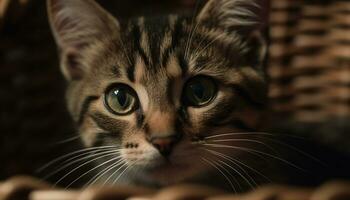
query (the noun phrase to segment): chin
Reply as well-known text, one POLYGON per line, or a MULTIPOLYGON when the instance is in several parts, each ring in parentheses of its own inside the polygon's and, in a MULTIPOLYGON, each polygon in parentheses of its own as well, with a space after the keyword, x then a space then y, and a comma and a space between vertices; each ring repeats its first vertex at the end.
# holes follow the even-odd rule
POLYGON ((180 183, 194 176, 194 170, 191 170, 191 166, 187 165, 183 165, 175 164, 168 163, 154 168, 148 171, 147 173, 150 179, 160 185, 170 185, 180 183))
POLYGON ((164 186, 187 182, 187 181, 192 179, 205 170, 204 166, 198 161, 196 163, 195 159, 189 160, 179 160, 175 160, 168 159, 170 160, 164 160, 160 161, 156 164, 140 167, 139 166, 137 170, 143 174, 143 178, 148 182, 153 183, 157 185, 164 186))

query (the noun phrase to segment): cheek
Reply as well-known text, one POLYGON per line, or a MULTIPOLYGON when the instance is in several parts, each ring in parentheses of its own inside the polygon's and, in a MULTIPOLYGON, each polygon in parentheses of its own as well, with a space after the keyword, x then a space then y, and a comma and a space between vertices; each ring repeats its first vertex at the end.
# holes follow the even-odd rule
POLYGON ((86 119, 79 129, 80 136, 83 143, 86 147, 92 147, 98 137, 98 133, 99 133, 104 131, 98 127, 91 119, 86 119))

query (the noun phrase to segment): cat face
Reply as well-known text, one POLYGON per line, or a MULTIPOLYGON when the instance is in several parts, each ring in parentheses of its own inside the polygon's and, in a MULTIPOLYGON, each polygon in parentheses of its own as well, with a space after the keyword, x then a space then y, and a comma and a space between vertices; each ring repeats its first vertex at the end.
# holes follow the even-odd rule
POLYGON ((260 109, 264 104, 266 96, 266 86, 261 66, 264 50, 264 46, 254 30, 256 22, 252 13, 254 5, 251 1, 241 0, 210 0, 195 18, 187 18, 174 15, 151 19, 140 17, 122 25, 92 0, 49 0, 48 7, 51 26, 60 51, 62 71, 68 81, 67 98, 68 108, 76 123, 82 140, 86 147, 103 146, 115 149, 115 154, 110 155, 115 161, 110 160, 106 174, 137 173, 133 178, 161 184, 167 184, 188 179, 210 170, 218 162, 216 152, 228 155, 235 155, 243 152, 230 148, 214 149, 213 139, 225 139, 225 146, 239 145, 228 133, 247 131, 256 128, 260 109))

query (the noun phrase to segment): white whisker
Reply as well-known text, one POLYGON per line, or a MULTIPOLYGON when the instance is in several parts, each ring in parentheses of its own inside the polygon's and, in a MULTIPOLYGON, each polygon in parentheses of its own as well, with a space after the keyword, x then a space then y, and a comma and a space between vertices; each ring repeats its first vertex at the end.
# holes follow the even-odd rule
POLYGON ((84 160, 85 159, 89 159, 87 158, 93 157, 102 153, 105 152, 112 150, 112 151, 117 150, 116 148, 112 148, 110 149, 101 149, 88 152, 77 155, 62 162, 62 164, 64 164, 69 163, 69 162, 78 158, 82 157, 84 158, 80 158, 84 160))
POLYGON ((250 189, 255 189, 255 185, 254 187, 249 180, 241 173, 236 169, 230 165, 225 162, 221 160, 217 161, 223 164, 231 169, 245 180, 247 184, 252 188, 250 189))
POLYGON ((205 139, 210 139, 218 137, 230 136, 235 135, 253 135, 270 136, 283 136, 299 139, 306 139, 304 138, 292 135, 284 134, 275 134, 263 132, 229 132, 231 133, 226 133, 213 135, 211 136, 205 137, 205 139))
POLYGON ((206 142, 218 142, 216 143, 221 142, 249 142, 253 143, 260 144, 270 150, 277 155, 279 153, 276 151, 277 150, 273 148, 269 145, 264 142, 258 140, 248 139, 222 139, 220 140, 209 140, 206 142))
POLYGON ((302 170, 300 171, 306 172, 305 170, 294 164, 286 160, 281 158, 267 153, 252 149, 248 148, 233 146, 217 144, 202 144, 204 145, 213 147, 218 148, 227 148, 240 150, 256 155, 258 154, 262 155, 267 156, 280 161, 286 164, 296 168, 297 169, 302 170))
POLYGON ((37 170, 35 171, 38 173, 42 172, 44 170, 54 164, 66 158, 75 154, 84 152, 91 151, 99 149, 104 149, 115 148, 115 146, 103 146, 101 147, 94 147, 82 149, 75 151, 59 157, 51 161, 43 166, 37 170))
MULTIPOLYGON (((218 152, 213 150, 205 149, 206 150, 218 155, 220 155, 224 158, 232 162, 234 162, 240 164, 245 167, 252 171, 261 176, 265 179, 270 182, 272 182, 272 180, 271 180, 260 172, 246 164, 245 163, 238 160, 234 158, 218 152)), ((248 172, 247 175, 249 176, 248 172)), ((251 179, 253 179, 252 177, 251 179)))
MULTIPOLYGON (((115 149, 113 150, 107 150, 109 151, 103 150, 105 151, 99 152, 101 151, 100 149, 97 153, 95 152, 94 151, 92 155, 90 151, 88 155, 68 163, 67 162, 63 162, 64 165, 55 170, 44 177, 43 179, 46 180, 52 176, 74 164, 75 164, 87 159, 102 155, 114 152, 118 152, 119 151, 115 149), (68 164, 65 164, 66 163, 68 164)), ((80 158, 80 155, 79 156, 80 158)))
POLYGON ((84 185, 84 188, 88 186, 94 185, 98 180, 110 171, 115 168, 121 165, 124 161, 124 159, 122 159, 116 163, 112 164, 108 167, 102 170, 92 178, 89 182, 84 185))
POLYGON ((255 180, 251 177, 247 171, 233 160, 232 160, 228 158, 222 154, 221 154, 218 152, 212 150, 204 149, 206 150, 217 156, 218 156, 228 161, 238 167, 238 169, 239 169, 254 183, 257 187, 258 185, 255 180))
POLYGON ((252 189, 255 189, 255 186, 259 186, 258 185, 255 181, 249 174, 246 170, 245 170, 239 165, 235 162, 230 159, 229 159, 217 152, 211 150, 207 150, 211 153, 225 159, 226 160, 230 162, 236 166, 251 180, 255 185, 254 187, 247 178, 241 173, 236 169, 233 167, 229 165, 225 162, 223 161, 219 161, 221 162, 225 165, 227 166, 234 171, 245 180, 252 189))
POLYGON ((62 140, 54 143, 54 145, 58 145, 73 141, 79 139, 80 137, 81 136, 78 135, 65 139, 62 140))
POLYGON ((209 140, 206 142, 248 142, 260 144, 271 150, 273 152, 277 154, 279 153, 273 148, 265 143, 261 141, 250 139, 242 139, 236 138, 238 139, 234 138, 236 139, 221 139, 209 140))
POLYGON ((119 179, 120 178, 121 178, 124 173, 130 168, 132 168, 132 166, 138 161, 133 162, 133 163, 128 165, 119 175, 113 182, 112 184, 114 185, 119 179))
POLYGON ((86 162, 85 162, 72 170, 57 181, 55 182, 54 186, 55 186, 68 176, 82 167, 99 159, 109 156, 117 155, 120 152, 115 150, 116 151, 111 151, 111 153, 109 153, 109 154, 105 152, 105 153, 98 157, 93 159, 86 162))
POLYGON ((206 159, 202 157, 201 159, 207 163, 211 166, 213 167, 220 172, 229 183, 234 192, 237 193, 236 189, 231 181, 223 171, 222 173, 222 170, 213 163, 206 159))
POLYGON ((79 180, 86 175, 98 168, 106 164, 116 160, 120 161, 120 157, 122 156, 117 156, 117 157, 110 159, 106 161, 101 164, 100 164, 84 173, 74 180, 68 185, 67 184, 66 189, 68 188, 77 181, 79 180))
MULTIPOLYGON (((274 136, 272 137, 279 136, 285 136, 296 139, 304 139, 304 138, 296 136, 279 134, 274 134, 262 132, 239 132, 235 133, 229 133, 221 134, 210 136, 205 138, 205 140, 216 142, 220 142, 233 141, 241 140, 243 141, 245 139, 230 139, 232 138, 224 139, 215 139, 219 137, 231 136, 250 135, 269 136, 274 136)), ((298 152, 306 157, 311 159, 320 164, 327 166, 327 164, 316 158, 316 157, 286 143, 277 140, 270 137, 264 137, 264 140, 267 140, 280 145, 291 149, 298 152)), ((278 154, 276 150, 270 146, 269 146, 265 143, 256 140, 256 142, 261 144, 267 147, 275 153, 278 154)))
POLYGON ((127 164, 125 161, 118 169, 109 176, 101 186, 105 186, 113 176, 119 172, 123 167, 127 166, 127 164))

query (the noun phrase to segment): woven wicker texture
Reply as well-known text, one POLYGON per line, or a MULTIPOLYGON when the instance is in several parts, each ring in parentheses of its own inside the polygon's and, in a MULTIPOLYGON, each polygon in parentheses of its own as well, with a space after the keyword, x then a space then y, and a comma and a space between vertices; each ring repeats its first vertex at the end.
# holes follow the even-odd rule
POLYGON ((270 32, 271 39, 270 54, 270 63, 268 67, 268 73, 271 78, 271 87, 270 96, 272 100, 272 108, 278 113, 289 117, 294 120, 304 122, 323 122, 335 118, 345 118, 350 119, 350 1, 340 1, 274 0, 272 4, 270 20, 271 21, 270 32))
POLYGON ((230 194, 216 189, 192 185, 184 185, 174 186, 157 191, 151 189, 141 188, 118 187, 100 188, 93 188, 80 191, 76 190, 65 190, 53 189, 47 184, 25 177, 12 178, 7 182, 0 184, 0 200, 19 200, 23 199, 34 200, 116 200, 122 200, 126 199, 131 200, 272 200, 346 200, 350 199, 350 183, 344 182, 334 182, 326 184, 317 189, 309 188, 299 188, 280 186, 271 186, 258 189, 251 193, 239 195, 230 194))

